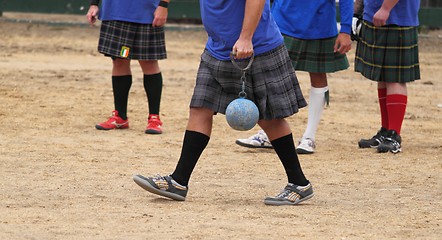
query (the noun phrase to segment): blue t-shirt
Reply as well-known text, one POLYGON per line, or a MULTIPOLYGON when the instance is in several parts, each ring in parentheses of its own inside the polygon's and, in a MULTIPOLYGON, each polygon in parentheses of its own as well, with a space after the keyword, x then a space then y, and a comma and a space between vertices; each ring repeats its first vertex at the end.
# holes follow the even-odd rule
MULTIPOLYGON (((272 13, 278 26, 283 34, 300 39, 320 39, 333 37, 338 34, 336 14, 336 0, 274 0, 272 7, 272 13)), ((339 0, 340 18, 340 23, 341 27, 340 32, 350 34, 353 14, 353 0, 339 0)))
POLYGON ((103 0, 101 6, 99 14, 99 19, 103 21, 115 20, 145 24, 152 24, 154 17, 154 12, 158 5, 160 0, 103 0))
MULTIPOLYGON (((206 48, 212 56, 220 60, 228 60, 230 59, 229 55, 234 45, 239 38, 243 23, 245 7, 245 0, 200 0, 201 15, 203 24, 208 34, 208 40, 206 44, 206 48)), ((270 12, 270 2, 267 0, 259 23, 252 39, 255 56, 271 50, 283 44, 283 38, 270 12)))
MULTIPOLYGON (((418 26, 419 24, 418 13, 420 5, 420 0, 399 0, 397 4, 392 8, 391 12, 386 24, 388 25, 393 24, 400 26, 418 26)), ((364 0, 364 15, 363 17, 365 21, 373 22, 373 17, 376 12, 380 9, 383 3, 383 0, 364 0)))

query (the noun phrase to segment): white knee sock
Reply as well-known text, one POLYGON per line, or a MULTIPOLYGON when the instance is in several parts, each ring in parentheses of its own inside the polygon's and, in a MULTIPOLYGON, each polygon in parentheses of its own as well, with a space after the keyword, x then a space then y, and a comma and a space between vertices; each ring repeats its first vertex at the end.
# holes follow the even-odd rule
POLYGON ((303 135, 303 138, 309 138, 313 140, 315 140, 315 136, 321 117, 325 104, 325 94, 328 90, 328 86, 321 88, 317 88, 311 87, 310 92, 309 101, 308 116, 308 120, 307 127, 303 135))

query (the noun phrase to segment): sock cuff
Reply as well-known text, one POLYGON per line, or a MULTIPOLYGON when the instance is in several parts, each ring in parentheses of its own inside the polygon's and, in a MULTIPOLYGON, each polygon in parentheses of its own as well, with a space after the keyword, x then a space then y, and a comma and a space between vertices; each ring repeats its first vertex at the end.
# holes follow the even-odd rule
POLYGON ((327 92, 329 89, 327 85, 326 87, 320 88, 311 87, 310 92, 316 94, 321 94, 327 92))
POLYGON ((392 95, 387 95, 387 102, 390 103, 405 103, 406 105, 408 97, 407 95, 397 94, 390 94, 392 95))
POLYGON ((160 73, 148 74, 143 74, 144 79, 145 78, 160 77, 162 76, 162 72, 158 72, 160 73))
POLYGON ((293 141, 293 137, 291 132, 290 134, 284 136, 273 140, 271 142, 272 145, 274 146, 284 142, 288 139, 288 140, 293 141))
POLYGON ((196 137, 198 139, 202 139, 204 141, 209 141, 210 137, 202 133, 195 131, 190 130, 186 130, 185 132, 185 136, 190 137, 196 137))
POLYGON ((132 79, 132 75, 123 75, 119 76, 112 76, 112 79, 117 79, 115 80, 124 79, 130 79, 128 78, 132 79))

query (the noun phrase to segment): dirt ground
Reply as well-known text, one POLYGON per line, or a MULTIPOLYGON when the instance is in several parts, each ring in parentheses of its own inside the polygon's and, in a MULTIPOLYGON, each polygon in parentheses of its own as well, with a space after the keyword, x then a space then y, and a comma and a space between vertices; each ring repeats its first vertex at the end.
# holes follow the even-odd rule
MULTIPOLYGON (((441 239, 442 233, 442 31, 432 31, 420 37, 421 80, 409 85, 409 102, 402 130, 403 152, 399 154, 379 154, 371 149, 358 149, 357 142, 360 138, 372 136, 379 126, 376 85, 353 71, 354 49, 348 54, 351 66, 348 70, 330 75, 331 105, 325 110, 317 135, 317 152, 312 155, 300 155, 301 164, 316 193, 315 197, 301 205, 276 207, 263 205, 264 197, 276 194, 287 184, 283 169, 273 150, 253 150, 237 146, 233 141, 255 133, 258 128, 243 133, 229 128, 223 115, 216 115, 211 140, 192 176, 189 193, 186 202, 176 202, 155 196, 141 189, 131 180, 134 174, 167 174, 172 172, 177 162, 188 117, 188 106, 201 53, 206 39, 204 31, 194 27, 170 26, 166 32, 168 59, 160 62, 164 78, 164 84, 161 114, 165 129, 162 135, 144 135, 147 115, 146 97, 142 85, 142 73, 135 61, 133 67, 134 80, 129 99, 129 115, 131 128, 127 130, 97 131, 94 126, 108 117, 113 109, 113 98, 110 79, 111 61, 96 52, 99 29, 80 24, 41 24, 45 21, 59 19, 53 16, 5 13, 0 19, 0 118, 3 123, 0 128, 0 239, 295 239, 441 239), (33 19, 33 21, 17 21, 13 19, 33 19)), ((306 125, 308 108, 288 118, 297 142, 306 125)), ((299 71, 298 76, 306 99, 309 93, 308 74, 299 71)), ((59 21, 85 23, 84 16, 62 16, 59 21)))

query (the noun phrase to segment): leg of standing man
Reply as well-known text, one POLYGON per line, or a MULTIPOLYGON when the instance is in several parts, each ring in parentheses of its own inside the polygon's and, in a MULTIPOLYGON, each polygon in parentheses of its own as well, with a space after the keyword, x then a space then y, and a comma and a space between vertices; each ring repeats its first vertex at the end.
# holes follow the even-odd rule
POLYGON ((163 81, 162 74, 160 70, 159 65, 157 60, 152 60, 146 61, 139 61, 141 67, 143 71, 143 85, 146 93, 148 104, 148 111, 149 113, 147 126, 145 132, 147 134, 162 134, 162 123, 159 116, 160 110, 160 105, 162 93, 163 81))
POLYGON ((129 59, 116 58, 112 58, 112 85, 114 100, 114 110, 111 117, 105 122, 96 125, 96 129, 100 130, 121 129, 128 128, 129 124, 127 114, 127 109, 129 92, 132 84, 132 77, 129 59))
POLYGON ((297 152, 301 154, 309 154, 313 153, 316 147, 315 137, 318 126, 320 122, 323 111, 325 105, 328 100, 327 98, 329 89, 328 88, 327 77, 326 73, 309 73, 311 85, 309 99, 308 116, 308 120, 306 129, 297 147, 297 152))
POLYGON ((361 139, 358 143, 360 148, 377 148, 377 152, 383 153, 388 152, 396 153, 401 152, 401 145, 402 139, 400 135, 408 100, 407 83, 420 79, 420 74, 418 50, 418 27, 419 23, 418 14, 420 5, 419 1, 405 0, 400 2, 396 1, 384 0, 381 5, 374 7, 370 1, 357 0, 355 4, 354 13, 359 14, 364 13, 355 58, 355 71, 361 73, 364 77, 378 83, 378 95, 381 118, 381 129, 370 139, 361 139))

